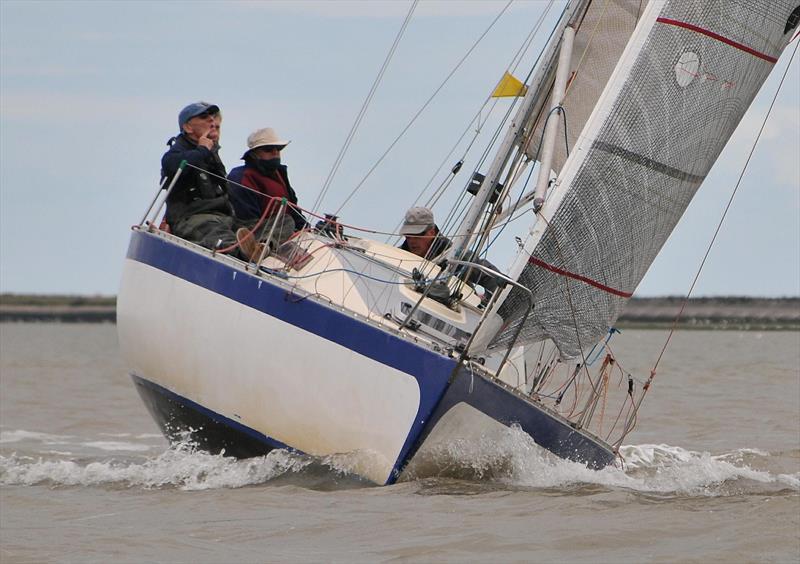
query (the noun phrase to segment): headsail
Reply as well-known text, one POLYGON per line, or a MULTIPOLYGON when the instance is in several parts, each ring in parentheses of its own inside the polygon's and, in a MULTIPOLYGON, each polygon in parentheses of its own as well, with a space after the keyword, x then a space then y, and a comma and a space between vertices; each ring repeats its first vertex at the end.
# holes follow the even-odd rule
MULTIPOLYGON (((710 0, 702 2, 652 0, 639 18, 637 26, 546 202, 539 220, 510 274, 534 292, 536 307, 522 328, 518 343, 552 339, 565 357, 574 357, 605 334, 645 274, 794 33, 788 24, 798 0, 710 0)), ((508 345, 522 319, 528 301, 521 290, 512 289, 497 312, 504 322, 488 348, 508 345)))

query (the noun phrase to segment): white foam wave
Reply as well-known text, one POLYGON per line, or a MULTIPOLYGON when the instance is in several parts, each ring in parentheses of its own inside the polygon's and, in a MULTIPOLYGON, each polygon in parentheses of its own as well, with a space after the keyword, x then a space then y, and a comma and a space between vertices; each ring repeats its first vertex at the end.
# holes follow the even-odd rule
MULTIPOLYGON (((620 452, 623 463, 597 471, 590 470, 582 464, 563 460, 536 445, 521 429, 513 427, 476 441, 455 441, 442 445, 424 460, 415 460, 404 479, 441 476, 501 483, 513 487, 561 489, 588 484, 647 493, 699 496, 716 496, 787 488, 800 491, 800 472, 769 471, 774 455, 757 449, 745 448, 718 454, 692 451, 664 444, 625 445, 620 452)), ((363 475, 366 468, 376 463, 375 454, 368 452, 337 454, 318 459, 278 449, 263 457, 240 460, 195 451, 189 444, 180 444, 153 458, 95 460, 87 462, 64 451, 49 450, 40 456, 0 455, 0 485, 124 486, 150 488, 175 487, 187 490, 235 488, 262 483, 290 473, 299 473, 310 465, 321 466, 337 475, 363 475)), ((94 441, 78 443, 105 451, 128 452, 145 451, 152 447, 126 441, 94 441)), ((3 440, 8 443, 34 439, 47 443, 64 441, 69 438, 25 431, 12 431, 3 433, 3 440)))
POLYGON ((81 444, 84 446, 106 451, 136 451, 140 452, 150 450, 149 446, 136 443, 132 443, 120 441, 89 441, 81 444))
MULTIPOLYGON (((691 495, 717 495, 724 492, 719 487, 727 482, 747 480, 763 484, 772 484, 779 483, 778 477, 765 470, 755 470, 741 460, 742 450, 714 455, 708 452, 698 452, 667 445, 630 445, 622 447, 621 453, 628 465, 627 475, 635 480, 636 489, 643 491, 666 492, 674 491, 691 495)), ((748 453, 756 455, 755 449, 748 449, 748 453)))
POLYGON ((186 490, 199 490, 223 488, 236 488, 264 482, 287 472, 298 471, 310 463, 310 459, 284 450, 276 450, 263 457, 241 460, 194 451, 182 445, 166 451, 158 457, 140 462, 118 461, 97 461, 86 463, 65 459, 48 460, 17 455, 5 456, 0 455, 0 485, 22 485, 49 484, 73 486, 121 485, 127 487, 159 488, 164 487, 176 487, 186 490))
POLYGON ((487 436, 478 441, 457 441, 441 446, 433 453, 434 461, 426 461, 426 465, 412 466, 413 478, 440 475, 494 480, 514 486, 538 488, 563 488, 578 485, 593 484, 611 488, 620 488, 647 493, 668 493, 695 496, 712 496, 725 495, 734 488, 739 494, 743 490, 784 488, 800 490, 800 475, 773 473, 766 470, 752 468, 747 461, 755 458, 761 466, 771 455, 757 449, 741 449, 731 452, 714 455, 707 452, 696 452, 669 445, 626 445, 619 450, 624 463, 594 471, 582 464, 561 459, 540 447, 521 429, 513 427, 501 435, 487 436))
POLYGON ((780 474, 776 476, 777 481, 783 483, 793 489, 800 490, 800 472, 790 475, 792 474, 780 474))

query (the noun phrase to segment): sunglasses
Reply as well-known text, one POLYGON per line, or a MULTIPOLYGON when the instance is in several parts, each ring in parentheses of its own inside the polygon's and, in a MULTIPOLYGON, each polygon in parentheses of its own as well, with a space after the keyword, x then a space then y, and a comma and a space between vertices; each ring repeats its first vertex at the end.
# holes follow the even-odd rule
POLYGON ((283 146, 262 146, 257 148, 257 149, 268 153, 279 152, 283 149, 283 146))

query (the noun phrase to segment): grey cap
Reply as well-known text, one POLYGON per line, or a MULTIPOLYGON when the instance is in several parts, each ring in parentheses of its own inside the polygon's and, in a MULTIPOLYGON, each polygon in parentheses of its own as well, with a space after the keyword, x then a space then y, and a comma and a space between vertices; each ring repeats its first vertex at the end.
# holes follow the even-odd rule
POLYGON ((400 235, 417 235, 422 233, 435 224, 433 213, 429 208, 423 207, 412 207, 406 212, 404 222, 400 230, 400 235))

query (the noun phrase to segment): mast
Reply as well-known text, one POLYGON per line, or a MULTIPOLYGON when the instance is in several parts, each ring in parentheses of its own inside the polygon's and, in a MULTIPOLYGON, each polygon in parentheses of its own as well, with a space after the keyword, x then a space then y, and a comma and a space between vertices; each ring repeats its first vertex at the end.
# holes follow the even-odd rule
POLYGON ((528 295, 507 287, 492 307, 498 318, 474 339, 489 351, 552 339, 564 359, 576 358, 608 332, 671 233, 790 40, 796 23, 797 0, 761 0, 743 3, 722 1, 696 3, 683 0, 650 1, 641 12, 639 0, 609 0, 591 5, 575 39, 579 68, 563 103, 571 119, 591 105, 569 153, 558 168, 558 177, 508 275, 536 294, 536 310, 527 315, 528 295), (587 80, 614 60, 610 73, 593 87, 587 80), (578 46, 582 35, 588 40, 583 54, 578 46), (589 87, 587 96, 578 85, 583 81, 589 87), (712 73, 724 69, 724 79, 712 73))
POLYGON ((553 156, 553 150, 556 138, 558 117, 561 113, 561 106, 565 92, 568 78, 575 32, 574 28, 569 25, 564 29, 551 101, 551 107, 546 118, 546 124, 544 132, 544 139, 541 152, 540 166, 533 204, 535 213, 539 211, 544 203, 550 179, 553 156))
POLYGON ((509 127, 497 153, 465 217, 454 236, 455 243, 448 252, 447 258, 460 257, 469 248, 479 233, 481 220, 503 172, 514 156, 521 158, 526 141, 532 130, 533 123, 537 114, 536 110, 541 104, 546 89, 545 85, 553 67, 557 52, 562 49, 564 30, 575 21, 582 10, 592 0, 579 0, 566 6, 551 38, 543 53, 525 97, 509 127))

